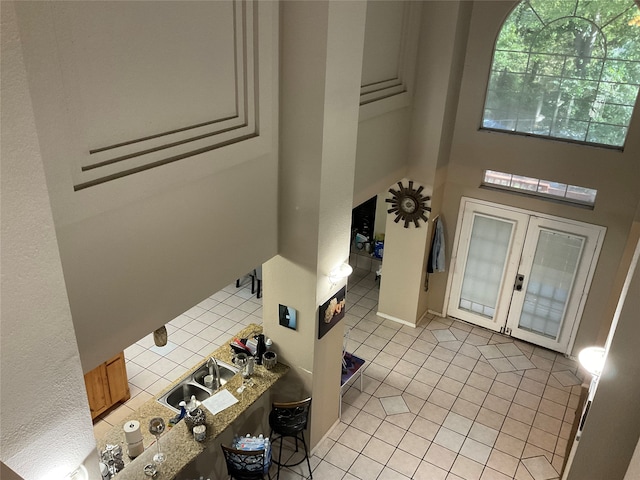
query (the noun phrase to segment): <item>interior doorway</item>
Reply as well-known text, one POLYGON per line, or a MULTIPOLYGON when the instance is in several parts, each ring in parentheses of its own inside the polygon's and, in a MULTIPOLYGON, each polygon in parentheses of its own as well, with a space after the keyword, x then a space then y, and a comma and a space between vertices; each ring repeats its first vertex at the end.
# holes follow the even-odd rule
POLYGON ((381 265, 384 248, 384 235, 386 223, 386 210, 383 195, 377 195, 357 206, 352 209, 351 237, 350 250, 350 263, 351 267, 373 272, 379 272, 381 265))
POLYGON ((606 230, 602 227, 506 206, 463 197, 454 242, 448 289, 447 315, 563 353, 570 352, 606 230))
POLYGON ((351 238, 351 244, 356 253, 370 254, 372 250, 374 238, 377 197, 373 197, 352 209, 351 238))

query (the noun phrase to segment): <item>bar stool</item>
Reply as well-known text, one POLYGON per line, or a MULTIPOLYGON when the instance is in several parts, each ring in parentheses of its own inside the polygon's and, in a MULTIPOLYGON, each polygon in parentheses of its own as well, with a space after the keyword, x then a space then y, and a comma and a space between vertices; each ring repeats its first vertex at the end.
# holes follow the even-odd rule
POLYGON ((251 280, 251 293, 256 294, 257 298, 262 298, 262 266, 259 266, 247 274, 243 277, 236 280, 236 288, 240 288, 242 285, 245 277, 249 276, 251 280))
POLYGON ((231 480, 263 480, 266 476, 271 480, 269 469, 270 464, 266 458, 265 449, 257 450, 238 450, 221 444, 222 451, 224 455, 228 473, 231 480))
POLYGON ((279 480, 280 467, 290 467, 298 465, 306 460, 309 471, 309 479, 313 478, 312 476, 308 452, 304 435, 304 430, 306 430, 311 402, 311 397, 301 401, 284 403, 280 402, 273 402, 271 411, 269 417, 269 422, 271 429, 271 435, 272 453, 274 450, 276 441, 280 442, 277 462, 274 458, 272 461, 278 466, 276 480, 279 480), (287 437, 293 437, 295 440, 295 452, 298 452, 298 440, 301 440, 304 448, 304 457, 295 463, 283 463, 281 458, 282 454, 283 440, 287 437))

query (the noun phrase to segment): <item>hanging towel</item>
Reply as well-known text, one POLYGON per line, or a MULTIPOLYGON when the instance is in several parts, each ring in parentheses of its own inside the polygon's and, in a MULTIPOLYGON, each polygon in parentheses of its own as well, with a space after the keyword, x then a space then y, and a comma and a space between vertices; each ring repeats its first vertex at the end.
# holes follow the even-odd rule
POLYGON ((431 250, 427 264, 427 273, 441 272, 445 272, 445 249, 444 232, 442 222, 438 216, 435 221, 435 230, 432 242, 431 250))

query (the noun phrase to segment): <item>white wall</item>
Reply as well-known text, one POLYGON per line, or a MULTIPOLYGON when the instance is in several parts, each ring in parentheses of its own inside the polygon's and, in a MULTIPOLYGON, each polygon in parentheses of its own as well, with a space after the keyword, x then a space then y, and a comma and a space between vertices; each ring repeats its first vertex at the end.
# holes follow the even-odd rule
MULTIPOLYGON (((416 80, 416 91, 412 114, 409 160, 411 176, 436 190, 442 189, 450 151, 459 91, 468 33, 471 2, 425 2, 423 9, 416 80)), ((434 206, 440 207, 437 200, 434 206)))
POLYGON ((13 3, 2 2, 2 63, 1 102, 2 128, 1 155, 2 249, 1 256, 2 278, 2 327, 0 331, 1 395, 1 436, 0 449, 2 462, 23 478, 31 480, 61 478, 74 470, 89 456, 93 462, 87 462, 91 475, 96 475, 97 460, 89 410, 60 259, 38 143, 18 34, 13 3))
MULTIPOLYGON (((637 360, 638 340, 640 333, 640 324, 637 319, 640 307, 640 243, 638 241, 618 303, 611 330, 605 346, 608 351, 607 356, 584 427, 580 440, 577 444, 568 475, 566 480, 580 480, 586 478, 614 480, 622 480, 633 462, 637 462, 634 452, 640 436, 640 415, 638 415, 638 399, 640 395, 640 364, 637 360)), ((630 470, 637 469, 637 465, 630 470)))
MULTIPOLYGON (((422 9, 415 89, 411 114, 410 133, 403 154, 407 156, 408 172, 407 177, 425 186, 425 193, 431 196, 432 218, 439 213, 442 203, 443 189, 455 117, 455 111, 466 42, 470 4, 455 2, 424 2, 422 9)), ((390 221, 390 215, 385 245, 384 273, 381 285, 380 313, 414 324, 427 312, 429 295, 425 290, 425 267, 431 240, 433 222, 423 223, 418 230, 412 226, 407 229, 390 221)), ((445 273, 430 274, 430 281, 436 277, 446 277, 445 273)), ((451 232, 445 228, 448 239, 451 232)))
POLYGON ((257 2, 246 6, 246 26, 236 22, 231 2, 105 2, 21 2, 17 9, 36 121, 82 366, 87 371, 270 258, 277 252, 277 187, 278 17, 276 2, 257 2), (87 154, 93 148, 133 141, 97 154, 87 154), (97 158, 109 164, 87 170, 82 168, 95 163, 97 158), (214 130, 207 134, 205 127, 190 127, 208 121, 214 130), (114 157, 130 155, 134 157, 109 163, 114 157), (90 182, 104 182, 85 188, 90 182))
POLYGON ((415 86, 415 66, 418 44, 422 2, 375 1, 367 3, 362 75, 355 183, 354 188, 354 207, 382 192, 386 192, 389 186, 405 176, 407 165, 408 143, 411 118, 411 107, 415 86))
POLYGON ((381 192, 386 192, 391 185, 405 176, 407 169, 408 140, 410 125, 410 111, 407 107, 388 112, 360 122, 358 132, 358 142, 356 162, 356 173, 354 187, 354 207, 360 204, 381 192))
POLYGON ((640 439, 637 444, 632 458, 627 471, 625 475, 624 480, 640 480, 640 439))

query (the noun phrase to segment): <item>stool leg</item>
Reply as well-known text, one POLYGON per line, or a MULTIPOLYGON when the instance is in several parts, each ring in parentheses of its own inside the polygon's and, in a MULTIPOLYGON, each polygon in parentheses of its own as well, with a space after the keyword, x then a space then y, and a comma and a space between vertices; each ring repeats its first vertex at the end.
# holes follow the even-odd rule
POLYGON ((305 456, 309 471, 309 479, 313 479, 312 475, 309 458, 307 449, 306 442, 304 438, 304 432, 301 432, 301 438, 305 452, 305 456))
POLYGON ((280 441, 280 445, 278 459, 278 464, 276 480, 279 480, 279 475, 282 461, 281 463, 282 448, 283 438, 284 437, 280 437, 279 439, 280 441))

